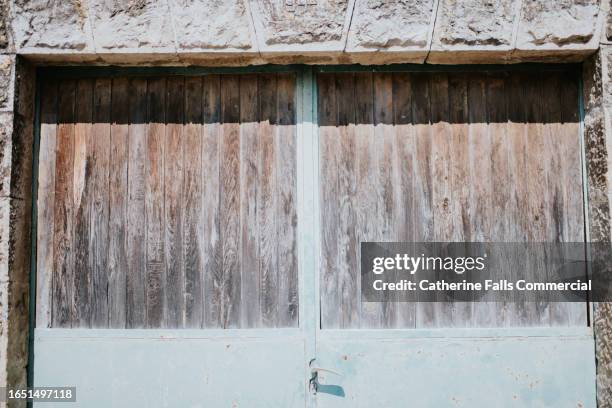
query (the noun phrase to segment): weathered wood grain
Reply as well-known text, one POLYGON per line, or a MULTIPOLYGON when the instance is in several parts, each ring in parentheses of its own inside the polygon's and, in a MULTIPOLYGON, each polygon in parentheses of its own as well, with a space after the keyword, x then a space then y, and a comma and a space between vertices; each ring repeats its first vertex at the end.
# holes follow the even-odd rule
MULTIPOLYGON (((414 216, 415 222, 414 242, 423 242, 434 241, 433 183, 430 170, 432 166, 432 143, 429 126, 431 114, 430 101, 430 90, 428 76, 423 74, 413 74, 413 115, 415 126, 415 153, 414 174, 414 216)), ((417 304, 416 317, 416 327, 427 327, 433 325, 434 307, 433 303, 426 302, 417 304)), ((429 300, 431 294, 422 294, 423 300, 429 300)))
MULTIPOLYGON (((372 215, 376 214, 378 204, 376 195, 372 193, 372 187, 378 183, 377 162, 374 133, 373 118, 374 107, 373 94, 373 73, 355 73, 355 120, 356 124, 355 135, 355 150, 357 195, 355 200, 357 204, 355 229, 357 242, 378 240, 379 234, 378 220, 372 215)), ((358 327, 369 327, 380 320, 381 305, 377 303, 359 302, 359 318, 358 327)), ((328 202, 320 208, 327 210, 335 208, 333 202, 328 202)), ((359 279, 356 286, 359 290, 358 297, 361 292, 361 279, 359 279)), ((357 258, 358 265, 361 265, 360 249, 357 258)), ((326 218, 335 219, 334 214, 326 214, 326 218)), ((329 191, 327 195, 328 199, 333 197, 333 191, 329 191)), ((329 168, 328 173, 333 174, 333 168, 329 168)), ((323 320, 323 327, 327 327, 327 322, 323 320)), ((322 299, 322 304, 326 303, 328 299, 322 299)), ((330 160, 322 156, 320 160, 330 160)), ((322 185, 324 189, 327 182, 322 185)))
POLYGON ((257 191, 257 210, 259 241, 260 303, 262 318, 262 326, 267 327, 273 327, 277 326, 278 308, 279 304, 278 299, 278 243, 276 239, 276 228, 277 218, 275 212, 277 195, 275 189, 277 181, 276 167, 277 153, 275 146, 275 140, 276 126, 278 122, 277 109, 276 75, 266 74, 258 77, 260 134, 259 143, 259 175, 257 191))
POLYGON ((131 328, 143 328, 146 323, 146 290, 145 286, 146 276, 146 225, 145 210, 146 188, 145 183, 147 171, 146 157, 147 141, 146 129, 147 113, 147 81, 142 79, 131 79, 128 87, 129 95, 128 161, 127 236, 127 258, 128 266, 126 280, 126 327, 131 328))
POLYGON ((164 291, 164 326, 170 328, 179 328, 184 326, 183 317, 185 284, 183 231, 184 215, 183 207, 184 145, 183 125, 184 117, 184 77, 167 78, 166 115, 166 124, 163 153, 163 182, 164 234, 165 272, 164 291))
POLYGON ((355 148, 355 117, 356 111, 354 94, 355 90, 354 75, 349 74, 345 75, 338 75, 335 79, 337 111, 337 141, 338 146, 337 185, 335 192, 338 196, 338 224, 337 237, 338 253, 337 257, 338 293, 340 304, 340 328, 351 328, 358 327, 359 321, 359 295, 357 282, 360 278, 357 255, 359 249, 355 229, 356 215, 355 206, 356 185, 355 148))
POLYGON ((111 110, 111 125, 109 166, 110 170, 109 193, 109 254, 108 265, 109 269, 108 284, 108 301, 109 327, 122 328, 126 327, 127 308, 126 297, 128 262, 127 234, 128 216, 128 176, 129 100, 128 78, 115 78, 112 83, 111 96, 112 103, 111 110))
POLYGON ((37 256, 36 260, 37 276, 36 302, 37 306, 36 315, 36 328, 46 328, 52 326, 53 286, 53 278, 55 267, 53 250, 55 245, 54 241, 55 185, 56 155, 58 86, 57 81, 50 80, 44 82, 41 87, 40 131, 37 206, 37 235, 36 250, 37 256))
POLYGON ((108 307, 108 283, 109 219, 110 141, 111 79, 96 79, 94 86, 94 123, 92 129, 92 184, 93 196, 91 212, 91 224, 92 238, 90 242, 90 251, 92 266, 92 327, 101 328, 108 327, 109 312, 108 307))
POLYGON ((203 112, 204 116, 202 154, 202 179, 203 185, 202 192, 203 220, 204 224, 203 233, 202 259, 204 263, 204 295, 203 299, 205 306, 204 327, 222 327, 221 310, 221 299, 222 244, 221 240, 219 210, 220 203, 219 156, 220 152, 219 145, 220 135, 221 105, 220 100, 221 94, 220 77, 216 75, 211 75, 204 78, 203 93, 203 112))
MULTIPOLYGON (((468 136, 469 132, 468 117, 468 80, 465 74, 459 75, 450 75, 448 82, 450 130, 450 136, 449 149, 452 155, 452 162, 450 167, 452 199, 450 202, 451 210, 452 236, 450 240, 456 242, 469 242, 471 238, 470 218, 471 204, 469 197, 470 191, 469 168, 469 149, 468 136)), ((464 302, 457 302, 453 305, 451 326, 471 326, 473 305, 468 297, 464 302)))
POLYGON ((182 197, 183 231, 183 249, 185 282, 184 297, 184 326, 190 328, 197 328, 201 327, 204 306, 203 301, 203 260, 201 255, 203 219, 202 196, 202 124, 203 116, 202 91, 203 83, 201 77, 186 77, 185 82, 184 100, 185 106, 185 117, 183 133, 183 157, 184 173, 182 197))
MULTIPOLYGON (((515 304, 511 298, 498 302, 393 304, 361 303, 355 310, 345 309, 342 304, 346 266, 352 259, 345 254, 353 231, 344 222, 350 202, 346 180, 352 166, 348 161, 352 155, 356 172, 356 198, 355 235, 358 241, 392 240, 409 241, 478 241, 521 242, 565 239, 569 225, 578 225, 574 240, 582 240, 581 193, 579 157, 564 145, 563 137, 578 152, 576 105, 564 102, 577 98, 574 87, 563 90, 558 73, 546 73, 546 77, 535 77, 533 73, 511 73, 393 74, 391 107, 388 101, 390 79, 383 73, 319 74, 319 126, 321 140, 322 216, 321 303, 323 328, 344 327, 346 313, 356 313, 360 327, 468 327, 562 325, 580 325, 586 322, 583 305, 554 304, 549 302, 515 304), (346 120, 340 117, 351 109, 355 97, 356 111, 355 149, 346 138, 346 120), (543 109, 543 95, 555 96, 556 102, 543 109), (564 108, 573 126, 566 126, 559 117, 564 108), (574 191, 572 205, 565 189, 574 191), (574 92, 574 97, 562 98, 564 93, 574 92), (337 240, 325 239, 336 231, 337 240), (569 156, 575 162, 565 164, 569 156), (354 75, 355 85, 350 84, 354 75)), ((539 269, 526 271, 528 279, 549 270, 554 253, 541 256, 539 269)), ((518 277, 524 274, 519 253, 504 263, 518 277)))
POLYGON ((74 143, 73 203, 74 209, 74 253, 75 269, 74 294, 75 314, 72 318, 74 327, 90 327, 92 312, 90 308, 94 303, 93 295, 92 268, 92 259, 90 249, 90 240, 93 235, 90 225, 94 194, 93 189, 92 165, 94 160, 92 141, 93 105, 94 81, 89 79, 82 79, 77 82, 76 95, 76 113, 74 143))
MULTIPOLYGON (((415 129, 412 108, 412 84, 411 75, 407 73, 393 73, 393 119, 395 134, 395 151, 398 174, 396 176, 399 182, 396 188, 395 201, 395 207, 398 208, 396 223, 396 240, 402 242, 414 242, 414 225, 417 221, 414 217, 414 163, 416 159, 415 148, 415 129)), ((409 293, 398 293, 397 327, 406 328, 416 327, 416 303, 407 301, 409 293)))
MULTIPOLYGON (((454 192, 452 188, 452 166, 455 159, 450 149, 451 138, 448 74, 433 74, 430 81, 430 97, 432 150, 431 176, 433 180, 432 199, 432 204, 434 227, 434 236, 436 241, 445 242, 451 241, 453 237, 452 203, 454 199, 454 192)), ((433 304, 434 317, 432 322, 432 326, 443 327, 452 327, 453 304, 448 301, 444 302, 445 293, 437 292, 436 297, 437 302, 433 304)), ((444 278, 444 272, 436 274, 439 280, 444 278)))
POLYGON ((56 154, 54 215, 53 280, 52 327, 72 327, 75 306, 73 294, 74 288, 74 211, 73 204, 74 148, 74 126, 76 80, 62 80, 59 84, 58 120, 56 154))
POLYGON ((222 124, 220 140, 220 197, 220 228, 222 244, 222 267, 219 281, 221 306, 221 326, 225 328, 238 327, 240 314, 240 298, 241 292, 240 283, 240 195, 240 107, 239 76, 227 75, 221 79, 221 102, 222 124))
POLYGON ((275 148, 277 152, 276 169, 277 174, 276 199, 276 239, 278 243, 278 278, 279 292, 278 299, 279 305, 277 327, 297 327, 299 302, 298 291, 297 227, 297 209, 296 128, 295 124, 296 112, 296 103, 295 99, 296 81, 295 74, 277 74, 277 112, 278 122, 276 126, 277 130, 275 141, 275 148))
POLYGON ((240 77, 240 171, 241 193, 240 207, 241 249, 241 327, 258 327, 261 323, 260 284, 259 265, 259 234, 257 212, 258 206, 259 148, 258 84, 257 75, 248 75, 240 77))
MULTIPOLYGON (((487 123, 487 110, 489 102, 487 98, 487 86, 486 79, 477 74, 471 74, 468 81, 469 129, 469 135, 470 189, 470 200, 472 207, 470 224, 472 241, 479 242, 492 242, 492 220, 494 216, 492 209, 493 198, 492 200, 493 182, 491 172, 491 136, 487 123)), ((497 312, 495 304, 484 300, 474 304, 473 313, 473 325, 479 327, 489 327, 496 326, 497 312)))
POLYGON ((166 272, 164 230, 165 232, 164 193, 164 150, 166 107, 166 78, 148 80, 147 109, 148 118, 145 162, 146 166, 145 182, 146 246, 146 327, 163 327, 164 307, 164 285, 166 272))
POLYGON ((338 311, 340 307, 340 299, 338 295, 338 275, 337 271, 338 247, 337 237, 338 231, 338 203, 334 193, 338 185, 338 173, 339 145, 338 140, 336 90, 334 74, 319 74, 317 79, 318 93, 318 112, 319 126, 321 177, 320 191, 321 221, 321 263, 319 267, 320 272, 321 320, 323 328, 340 328, 340 315, 338 311))

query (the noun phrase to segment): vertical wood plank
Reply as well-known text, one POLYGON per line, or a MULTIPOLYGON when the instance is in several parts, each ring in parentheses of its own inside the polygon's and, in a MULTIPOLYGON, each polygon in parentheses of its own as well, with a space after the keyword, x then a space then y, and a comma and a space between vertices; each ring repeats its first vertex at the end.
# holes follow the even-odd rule
POLYGON ((166 78, 149 79, 147 99, 148 121, 146 151, 146 191, 145 195, 146 233, 146 319, 147 327, 163 327, 164 294, 165 264, 164 231, 165 227, 163 186, 164 178, 164 161, 165 118, 166 78))
POLYGON ((355 146, 355 91, 354 74, 336 74, 335 82, 336 92, 338 141, 339 145, 337 174, 338 180, 335 198, 338 202, 338 221, 337 238, 338 252, 337 259, 338 263, 337 270, 338 289, 336 295, 340 300, 339 317, 341 328, 353 328, 359 326, 359 295, 357 282, 360 278, 357 254, 360 249, 356 236, 355 225, 356 218, 355 207, 356 174, 355 159, 356 155, 355 146))
MULTIPOLYGON (((397 217, 395 221, 397 233, 395 239, 400 242, 412 242, 414 238, 414 224, 418 221, 413 218, 414 214, 414 170, 413 165, 415 158, 415 128, 412 113, 412 83, 410 73, 393 73, 393 120, 395 132, 395 159, 398 163, 397 168, 395 196, 396 201, 395 205, 398 209, 397 217)), ((409 295, 406 291, 398 294, 398 298, 401 302, 397 304, 398 312, 397 328, 414 328, 416 323, 416 303, 406 301, 409 295)))
MULTIPOLYGON (((452 204, 453 198, 451 171, 454 160, 450 148, 449 104, 448 79, 447 74, 432 74, 430 85, 430 95, 432 151, 432 161, 431 171, 434 182, 432 192, 435 241, 446 242, 451 240, 453 236, 452 204)), ((434 304, 434 326, 441 327, 452 327, 453 304, 443 299, 445 293, 437 292, 435 297, 439 301, 434 304)), ((440 279, 444 278, 443 272, 436 277, 440 279)))
POLYGON ((240 206, 241 242, 241 327, 246 328, 260 327, 261 322, 259 261, 259 236, 257 212, 258 204, 259 149, 258 120, 258 87, 256 75, 245 75, 240 78, 240 170, 241 192, 240 206))
MULTIPOLYGON (((433 182, 430 171, 431 166, 432 146, 429 127, 430 121, 430 93, 427 75, 419 73, 413 75, 413 116, 415 124, 415 140, 414 183, 414 218, 416 222, 414 236, 414 242, 426 242, 434 240, 434 222, 432 206, 433 182)), ((416 328, 429 327, 433 325, 433 303, 427 302, 417 303, 416 318, 416 328)))
MULTIPOLYGON (((489 103, 487 99, 485 78, 481 75, 475 74, 470 76, 468 86, 469 123, 469 146, 470 180, 471 187, 470 200, 472 207, 470 224, 473 241, 478 242, 489 242, 491 238, 492 202, 491 196, 492 190, 491 171, 491 140, 487 122, 487 107, 489 103)), ((496 308, 495 303, 483 301, 474 304, 473 310, 474 324, 479 327, 492 327, 496 325, 496 308)))
MULTIPOLYGON (((397 172, 396 150, 393 125, 392 74, 388 73, 375 73, 373 77, 374 95, 374 129, 375 147, 377 155, 377 169, 379 180, 372 193, 376 193, 377 207, 376 219, 380 226, 378 241, 394 241, 396 233, 395 221, 399 210, 396 205, 395 195, 397 186, 395 176, 397 172)), ((395 294, 390 294, 381 305, 380 326, 386 328, 395 327, 397 316, 397 306, 395 294)), ((395 273, 391 278, 395 279, 395 273)))
POLYGON ((93 80, 84 79, 77 81, 75 114, 76 118, 74 141, 74 158, 73 189, 74 197, 73 201, 74 211, 74 237, 75 271, 74 294, 75 314, 72 318, 73 327, 90 327, 92 312, 90 308, 94 303, 93 295, 92 268, 90 249, 90 238, 94 235, 90 228, 90 215, 93 203, 93 180, 92 176, 93 152, 91 140, 92 136, 93 104, 93 80))
MULTIPOLYGON (((524 214, 524 210, 527 206, 527 162, 526 113, 524 85, 520 76, 514 74, 505 79, 506 103, 509 126, 507 134, 509 147, 509 172, 512 178, 507 182, 511 199, 508 216, 511 221, 508 229, 509 242, 526 242, 528 238, 527 233, 530 221, 524 214)), ((505 325, 523 325, 528 326, 532 324, 536 312, 534 302, 521 302, 515 303, 515 322, 506 320, 505 325)), ((525 258, 518 252, 511 262, 515 265, 516 276, 525 276, 527 272, 524 264, 525 258)))
POLYGON ((202 155, 202 179, 203 185, 202 192, 203 218, 204 224, 202 234, 203 239, 202 254, 202 259, 204 263, 203 298, 205 305, 204 327, 222 327, 221 308, 222 247, 221 245, 219 209, 220 203, 219 156, 219 142, 221 131, 220 127, 221 113, 221 103, 220 98, 221 92, 219 75, 211 75, 204 78, 203 93, 203 111, 204 117, 202 155))
MULTIPOLYGON (((490 224, 490 239, 494 242, 513 242, 512 237, 509 233, 511 220, 509 218, 511 201, 509 182, 512 178, 509 161, 509 147, 507 131, 506 101, 504 96, 506 92, 504 78, 499 75, 491 74, 487 79, 486 85, 487 99, 487 117, 490 137, 491 151, 491 162, 490 169, 492 186, 491 191, 491 210, 492 218, 490 224)), ((508 326, 514 323, 516 311, 513 302, 508 302, 508 297, 503 297, 504 301, 495 303, 497 318, 497 326, 508 326)), ((502 260, 501 272, 505 275, 517 266, 506 261, 502 260)))
POLYGON ((240 283, 240 163, 240 106, 239 77, 234 75, 223 75, 221 81, 221 98, 222 128, 220 154, 220 183, 221 189, 220 222, 222 245, 222 274, 220 282, 221 290, 221 310, 222 328, 238 327, 240 315, 240 296, 241 292, 240 283))
POLYGON ((185 115, 183 156, 184 164, 184 183, 182 195, 182 212, 184 217, 183 244, 185 279, 185 291, 184 295, 185 311, 184 319, 186 328, 201 328, 204 306, 203 302, 202 277, 203 261, 201 257, 203 219, 202 196, 202 122, 203 118, 202 89, 203 85, 201 77, 187 77, 185 81, 185 115))
MULTIPOLYGON (((278 175, 276 207, 277 227, 276 237, 278 245, 279 303, 278 327, 296 327, 298 322, 298 308, 299 304, 298 293, 297 228, 297 209, 296 136, 296 102, 295 98, 296 84, 295 74, 277 74, 277 113, 278 119, 276 136, 277 166, 276 171, 278 175)), ((353 292, 353 299, 357 298, 353 292)))
POLYGON ((339 147, 337 129, 337 108, 335 78, 335 74, 319 74, 317 78, 318 86, 318 107, 321 177, 320 193, 321 201, 321 228, 322 232, 321 247, 320 283, 321 323, 323 328, 330 329, 341 327, 338 311, 340 304, 337 290, 338 286, 337 261, 338 253, 337 232, 338 228, 337 219, 338 212, 335 194, 338 183, 338 169, 339 147))
POLYGON ((276 225, 277 221, 275 212, 277 195, 275 189, 277 183, 275 139, 277 120, 277 87, 276 74, 267 74, 258 76, 259 101, 258 105, 260 126, 259 131, 259 176, 257 192, 257 207, 259 239, 260 301, 262 317, 262 326, 267 327, 275 327, 278 323, 278 289, 278 244, 276 234, 276 225))
POLYGON ((127 307, 126 298, 128 262, 127 242, 128 208, 128 167, 129 97, 128 82, 127 78, 115 78, 112 83, 111 98, 112 102, 111 111, 110 169, 109 206, 109 270, 108 287, 109 327, 114 328, 126 328, 127 307))
MULTIPOLYGON (((452 192, 451 209, 452 236, 450 240, 456 242, 471 242, 470 212, 472 204, 469 199, 470 192, 469 171, 469 151, 468 134, 469 130, 468 103, 468 82, 465 74, 454 74, 449 76, 449 83, 448 88, 449 96, 450 142, 449 149, 453 157, 450 169, 451 188, 452 192)), ((451 326, 468 327, 472 325, 472 315, 473 303, 466 301, 464 302, 456 302, 453 306, 451 326)))
MULTIPOLYGON (((542 77, 526 74, 523 82, 525 90, 526 120, 527 166, 526 190, 527 204, 524 210, 524 215, 527 219, 527 242, 545 242, 549 215, 545 210, 548 206, 548 200, 549 196, 546 185, 546 160, 540 159, 546 156, 543 131, 543 117, 540 82, 542 77)), ((548 326, 550 322, 550 304, 545 301, 535 302, 536 314, 531 324, 548 326)), ((530 276, 543 276, 546 266, 546 254, 537 254, 537 268, 529 271, 530 276)))
POLYGON ((164 305, 164 326, 170 328, 176 328, 183 327, 184 299, 185 280, 183 252, 183 222, 182 201, 184 165, 183 160, 184 79, 180 77, 167 79, 166 114, 166 125, 163 152, 164 156, 163 163, 164 224, 165 279, 163 283, 165 300, 164 305))
POLYGON ((55 181, 58 97, 58 82, 51 80, 43 82, 41 87, 40 114, 40 133, 39 156, 37 206, 37 242, 36 249, 37 261, 36 328, 43 328, 51 327, 52 323, 53 291, 53 280, 55 261, 54 252, 54 235, 55 225, 54 221, 55 205, 55 181))
POLYGON ((76 82, 72 80, 64 80, 59 82, 59 99, 57 141, 56 150, 54 224, 54 251, 52 327, 71 327, 74 308, 73 299, 74 277, 73 226, 74 222, 73 199, 74 144, 75 94, 76 82))
MULTIPOLYGON (((375 216, 378 204, 377 196, 371 189, 378 181, 376 142, 374 131, 374 122, 373 77, 372 73, 355 73, 355 118, 357 125, 355 132, 355 160, 357 192, 356 197, 357 208, 356 213, 356 242, 375 241, 379 240, 379 224, 375 216)), ((359 301, 359 325, 364 328, 375 327, 379 326, 380 305, 376 303, 368 303, 359 301)), ((361 275, 357 282, 358 293, 361 297, 361 275)), ((361 266, 360 247, 356 263, 361 266)), ((335 195, 332 190, 328 195, 328 200, 335 195)), ((332 156, 324 160, 333 160, 332 156)), ((332 167, 327 171, 333 171, 332 167)))
POLYGON ((92 265, 92 326, 98 328, 108 327, 109 312, 108 307, 108 286, 109 222, 109 191, 110 133, 111 84, 110 79, 96 79, 94 87, 94 122, 92 132, 92 178, 93 200, 90 229, 92 233, 92 238, 90 242, 90 250, 92 265))
POLYGON ((146 283, 146 208, 145 204, 147 167, 146 163, 147 139, 146 131, 147 111, 147 81, 142 79, 132 79, 129 83, 129 103, 128 166, 127 249, 127 255, 128 267, 126 281, 126 327, 131 328, 143 328, 146 323, 146 283))

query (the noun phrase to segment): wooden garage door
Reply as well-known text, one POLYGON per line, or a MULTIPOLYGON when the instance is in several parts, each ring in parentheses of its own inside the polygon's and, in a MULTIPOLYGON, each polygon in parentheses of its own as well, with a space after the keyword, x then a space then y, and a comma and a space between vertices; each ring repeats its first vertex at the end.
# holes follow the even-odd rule
MULTIPOLYGON (((320 139, 322 236, 321 273, 321 328, 390 328, 536 326, 585 326, 587 322, 587 305, 579 303, 403 303, 399 302, 369 303, 361 301, 359 269, 359 243, 365 241, 584 242, 583 195, 578 106, 578 79, 574 72, 559 69, 545 72, 404 73, 323 73, 318 75, 318 110, 320 139)), ((544 267, 534 273, 546 273, 544 267)))
POLYGON ((42 85, 39 169, 37 263, 37 327, 156 328, 192 328, 297 327, 298 317, 296 233, 296 187, 295 74, 183 76, 179 77, 45 80, 42 85))

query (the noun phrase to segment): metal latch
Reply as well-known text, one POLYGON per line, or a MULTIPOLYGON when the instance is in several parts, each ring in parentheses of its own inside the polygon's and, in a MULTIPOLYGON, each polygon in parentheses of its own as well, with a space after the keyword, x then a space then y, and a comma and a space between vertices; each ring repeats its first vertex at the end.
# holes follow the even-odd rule
POLYGON ((316 394, 320 385, 318 381, 320 372, 328 373, 336 375, 341 376, 341 374, 333 370, 325 368, 320 367, 315 364, 316 359, 312 359, 309 363, 311 373, 311 377, 309 381, 309 389, 312 394, 316 394))

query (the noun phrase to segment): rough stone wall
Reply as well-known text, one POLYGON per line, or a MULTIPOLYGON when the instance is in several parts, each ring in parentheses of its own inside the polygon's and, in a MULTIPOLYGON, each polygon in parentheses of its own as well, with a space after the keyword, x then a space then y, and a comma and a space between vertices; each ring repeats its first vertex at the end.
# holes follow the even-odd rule
MULTIPOLYGON (((23 387, 27 384, 29 302, 30 240, 32 197, 31 196, 32 180, 34 93, 35 79, 33 66, 16 54, 13 40, 11 3, 5 0, 0 0, 0 386, 11 387, 23 387)), ((8 407, 25 407, 25 403, 10 403, 8 407)))
POLYGON ((0 0, 0 43, 7 42, 7 32, 12 32, 16 53, 47 62, 85 62, 95 64, 135 64, 148 63, 178 65, 244 65, 270 62, 285 63, 365 63, 412 62, 416 63, 509 62, 540 60, 582 60, 598 48, 600 9, 598 0, 244 0, 87 0, 0 0))

